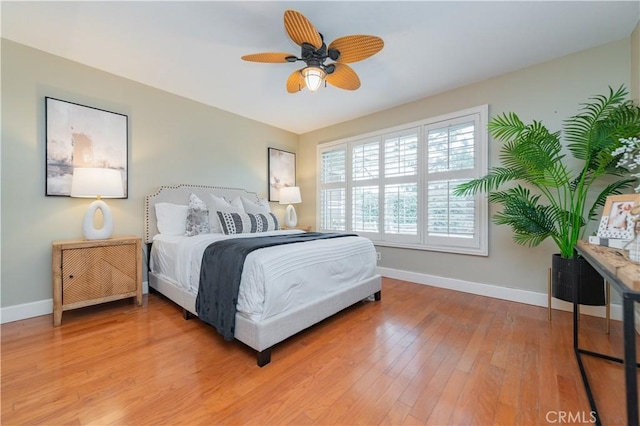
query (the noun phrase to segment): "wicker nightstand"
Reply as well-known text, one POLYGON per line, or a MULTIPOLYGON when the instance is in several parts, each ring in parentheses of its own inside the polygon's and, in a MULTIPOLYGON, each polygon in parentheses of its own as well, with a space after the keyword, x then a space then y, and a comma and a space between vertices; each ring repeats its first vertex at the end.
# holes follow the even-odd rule
POLYGON ((53 326, 60 326, 63 311, 131 297, 135 297, 139 307, 142 303, 142 265, 141 238, 132 236, 114 238, 103 240, 87 240, 53 241, 52 246, 53 300, 53 326))

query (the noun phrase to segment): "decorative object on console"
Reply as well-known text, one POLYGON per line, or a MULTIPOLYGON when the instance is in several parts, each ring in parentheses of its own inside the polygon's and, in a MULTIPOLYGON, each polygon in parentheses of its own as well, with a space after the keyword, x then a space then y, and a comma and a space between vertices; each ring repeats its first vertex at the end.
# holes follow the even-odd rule
POLYGON ((637 205, 629 211, 632 218, 633 224, 633 228, 634 236, 633 240, 629 241, 624 248, 628 251, 628 255, 630 260, 636 263, 640 263, 640 205, 637 205))
POLYGON ((101 198, 123 198, 123 184, 120 171, 112 169, 102 168, 74 168, 70 193, 71 197, 86 198, 98 198, 90 204, 84 216, 82 228, 84 236, 87 240, 107 239, 112 235, 114 224, 113 218, 110 210, 108 206, 101 198), (103 227, 100 229, 96 229, 94 223, 94 217, 98 209, 101 210, 103 218, 103 227))
POLYGON ((280 199, 280 189, 286 187, 292 187, 296 185, 296 157, 294 153, 289 152, 273 148, 268 148, 268 176, 269 182, 268 193, 269 201, 278 202, 280 199))
MULTIPOLYGON (((640 133, 638 137, 620 138, 619 141, 621 145, 611 153, 614 157, 618 157, 617 167, 621 167, 634 172, 629 175, 634 178, 640 179, 640 172, 638 172, 640 164, 640 133)), ((640 193, 640 184, 634 188, 635 193, 640 193)))
POLYGON ((301 203, 301 196, 299 187, 285 187, 280 189, 279 204, 288 204, 286 209, 285 218, 285 226, 288 228, 294 228, 297 224, 297 215, 295 210, 292 204, 297 203, 301 203))
POLYGON ((70 196, 72 179, 74 168, 99 168, 114 169, 121 172, 123 192, 122 198, 128 198, 128 116, 57 99, 45 97, 46 156, 46 196, 70 196))

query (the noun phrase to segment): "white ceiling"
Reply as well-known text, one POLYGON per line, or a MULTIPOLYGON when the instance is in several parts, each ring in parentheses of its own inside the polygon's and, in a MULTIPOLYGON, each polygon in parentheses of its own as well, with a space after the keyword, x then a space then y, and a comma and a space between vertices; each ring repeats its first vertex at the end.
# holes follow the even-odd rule
POLYGON ((265 123, 300 134, 365 115, 599 45, 629 37, 640 17, 640 1, 622 2, 606 1, 515 1, 511 2, 359 1, 283 1, 107 2, 1 2, 2 37, 265 123), (345 35, 356 34, 378 35, 385 41, 385 48, 373 57, 351 65, 363 83, 359 90, 348 91, 329 86, 314 94, 305 91, 294 94, 287 93, 285 83, 290 73, 301 67, 301 63, 265 64, 241 61, 241 55, 262 52, 289 52, 299 57, 300 49, 288 36, 282 24, 285 9, 295 9, 307 17, 328 42, 345 35))

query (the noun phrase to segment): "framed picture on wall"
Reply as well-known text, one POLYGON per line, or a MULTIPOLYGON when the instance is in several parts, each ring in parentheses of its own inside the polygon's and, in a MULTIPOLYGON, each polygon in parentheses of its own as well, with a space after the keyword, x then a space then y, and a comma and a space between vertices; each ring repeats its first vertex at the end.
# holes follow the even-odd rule
POLYGON ((634 239, 634 225, 638 215, 631 211, 640 205, 640 194, 624 194, 622 195, 615 195, 607 197, 598 229, 597 233, 598 237, 604 238, 627 239, 634 239))
POLYGON ((49 97, 45 97, 46 155, 46 196, 69 196, 74 168, 88 167, 114 169, 119 171, 122 177, 124 198, 128 198, 128 116, 49 97))
POLYGON ((296 161, 294 153, 289 152, 273 148, 268 148, 268 195, 269 201, 279 202, 279 189, 283 187, 296 186, 296 161))

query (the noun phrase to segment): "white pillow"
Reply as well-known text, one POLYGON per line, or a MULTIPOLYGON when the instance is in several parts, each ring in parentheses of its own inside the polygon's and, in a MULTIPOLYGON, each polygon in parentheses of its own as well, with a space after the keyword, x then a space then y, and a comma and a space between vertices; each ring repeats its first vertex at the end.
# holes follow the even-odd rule
POLYGON ((242 196, 241 201, 245 212, 251 214, 265 214, 271 212, 269 202, 265 199, 260 199, 258 203, 255 202, 247 198, 242 196))
POLYGON ((164 202, 155 204, 155 208, 156 214, 158 231, 162 234, 169 235, 183 235, 185 234, 188 211, 188 206, 164 202))
POLYGON ((242 207, 235 206, 226 201, 224 198, 209 194, 210 196, 208 205, 210 214, 209 215, 210 232, 215 233, 222 233, 222 229, 218 217, 214 212, 220 211, 225 212, 240 213, 244 213, 242 207))
POLYGON ((229 204, 237 209, 241 210, 243 212, 245 211, 244 208, 240 195, 239 197, 234 198, 229 204))

